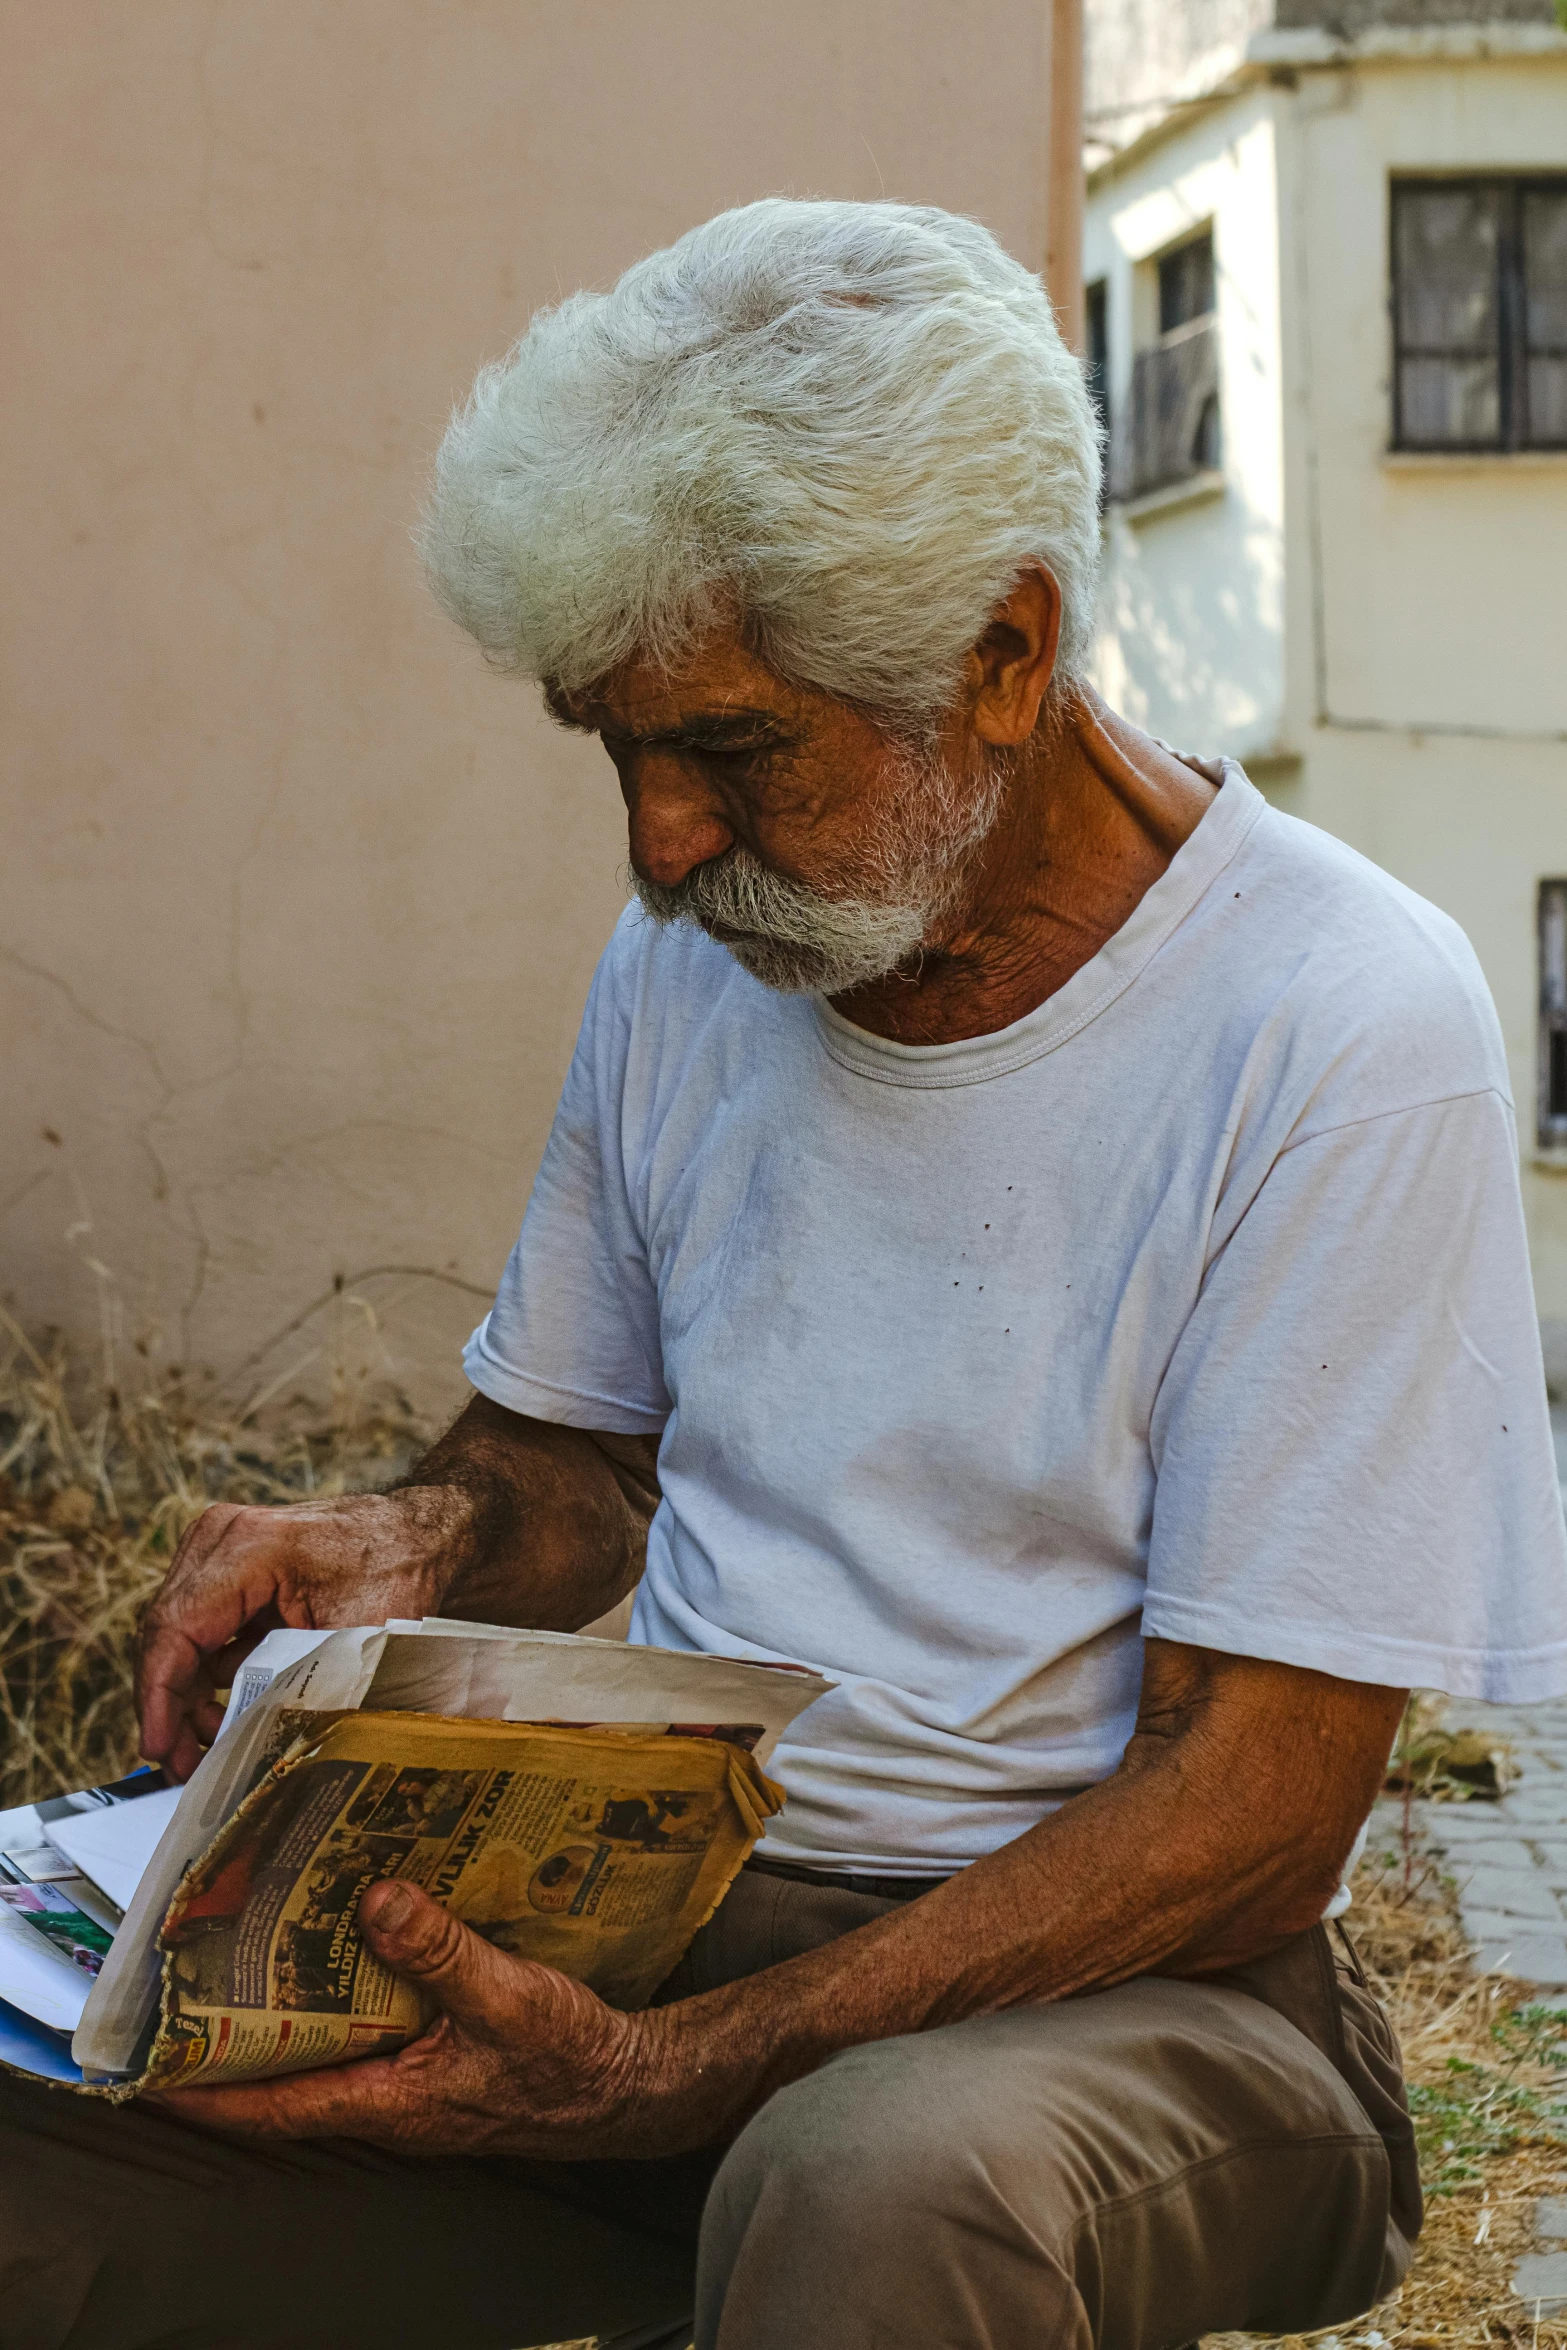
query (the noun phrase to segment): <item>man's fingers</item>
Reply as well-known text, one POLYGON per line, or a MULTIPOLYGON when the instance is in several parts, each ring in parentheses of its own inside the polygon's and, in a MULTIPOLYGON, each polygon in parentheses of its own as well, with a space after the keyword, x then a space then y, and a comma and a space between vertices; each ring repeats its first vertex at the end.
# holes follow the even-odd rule
POLYGON ((354 2063, 267 2082, 146 2093, 144 2101, 171 2118, 232 2135, 262 2137, 309 2138, 343 2135, 390 2142, 397 2134, 398 2101, 393 2091, 393 2068, 389 2059, 367 2058, 354 2063))
POLYGON ((215 1703, 216 1682, 207 1656, 187 1632, 168 1624, 148 1627, 139 1673, 141 1751, 148 1760, 164 1762, 177 1777, 187 1778, 221 1722, 222 1708, 215 1703))
POLYGON ((243 1666, 260 1642, 273 1630, 284 1628, 284 1618, 276 1604, 269 1604, 254 1615, 236 1636, 219 1649, 210 1653, 206 1659, 207 1669, 216 1688, 231 1687, 243 1666))
POLYGON ((146 1623, 138 1674, 138 1695, 143 1751, 149 1758, 171 1762, 195 1711, 211 1699, 214 1686, 208 1660, 236 1643, 252 1620, 275 1607, 287 1536, 264 1521, 259 1528, 236 1522, 263 1516, 232 1505, 216 1505, 190 1530, 146 1623))
POLYGON ((188 1735, 191 1709, 211 1695, 204 1673, 202 1654, 190 1637, 172 1626, 149 1626, 138 1673, 140 1715, 141 1751, 149 1760, 166 1762, 175 1769, 175 1755, 188 1735))
POLYGON ((204 1757, 206 1748, 189 1723, 181 1722, 162 1754, 152 1752, 144 1740, 141 1752, 148 1762, 160 1763, 168 1779, 182 1785, 190 1779, 204 1757))
POLYGON ((375 1954, 397 1972, 427 1986, 442 2009, 460 2022, 493 2026, 514 2003, 519 1966, 455 1918, 418 1887, 391 1879, 368 1888, 359 1905, 359 1922, 375 1954))

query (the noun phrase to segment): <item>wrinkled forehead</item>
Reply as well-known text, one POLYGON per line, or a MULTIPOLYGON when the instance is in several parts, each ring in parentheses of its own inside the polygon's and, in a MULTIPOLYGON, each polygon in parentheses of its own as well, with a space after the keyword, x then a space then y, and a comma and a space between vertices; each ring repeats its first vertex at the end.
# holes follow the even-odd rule
POLYGON ((635 658, 590 686, 572 690, 547 685, 544 696, 553 717, 569 727, 645 743, 682 742, 696 747, 795 735, 809 722, 814 707, 818 722, 834 706, 827 695, 807 693, 783 681, 734 637, 715 635, 675 665, 635 658))

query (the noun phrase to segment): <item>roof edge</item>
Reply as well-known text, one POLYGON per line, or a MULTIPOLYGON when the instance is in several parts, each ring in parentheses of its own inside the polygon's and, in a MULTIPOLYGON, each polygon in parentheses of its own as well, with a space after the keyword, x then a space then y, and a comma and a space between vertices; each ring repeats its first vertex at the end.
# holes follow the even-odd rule
POLYGON ((1205 88, 1165 103, 1163 109, 1136 134, 1085 169, 1086 188, 1090 193, 1196 122, 1266 80, 1269 68, 1246 58, 1233 66, 1205 88))
POLYGON ((1269 29, 1252 36, 1241 58, 1207 84, 1172 102, 1132 138, 1086 168, 1086 182, 1090 192, 1115 177, 1212 110, 1226 104, 1280 71, 1340 70, 1357 65, 1567 59, 1567 30, 1543 24, 1491 24, 1428 27, 1370 26, 1357 37, 1340 37, 1320 28, 1269 29))
POLYGON ((1567 30, 1541 23, 1492 23, 1416 27, 1387 25, 1367 27, 1357 36, 1338 36, 1323 28, 1264 29, 1252 37, 1245 51, 1247 62, 1267 68, 1334 68, 1366 62, 1466 61, 1567 55, 1567 30))

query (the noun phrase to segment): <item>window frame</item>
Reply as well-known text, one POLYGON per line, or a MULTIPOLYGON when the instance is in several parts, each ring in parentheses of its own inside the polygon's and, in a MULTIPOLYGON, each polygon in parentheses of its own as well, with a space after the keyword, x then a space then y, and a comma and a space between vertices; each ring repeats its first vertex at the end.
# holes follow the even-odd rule
POLYGON ((1137 511, 1149 500, 1164 500, 1196 483, 1211 489, 1224 473, 1223 407, 1219 343, 1222 283, 1217 220, 1211 216, 1185 223, 1177 236, 1134 261, 1129 366, 1106 416, 1110 459, 1102 502, 1137 511), (1194 370, 1212 378, 1188 451, 1173 468, 1149 464, 1167 438, 1165 412, 1169 398, 1182 399, 1181 376, 1194 370), (1170 262, 1198 247, 1205 248, 1209 307, 1164 327, 1164 274, 1170 262), (1180 350, 1191 344, 1197 356, 1183 367, 1180 350))
POLYGON ((1530 350, 1527 328, 1527 291, 1523 224, 1525 195, 1543 190, 1567 196, 1567 174, 1544 168, 1536 171, 1400 172, 1390 177, 1387 223, 1388 299, 1392 344, 1392 452, 1428 457, 1567 451, 1567 438, 1536 438, 1528 433, 1528 369, 1530 357, 1567 357, 1567 346, 1530 350), (1474 360, 1475 349, 1405 343, 1402 332, 1398 243, 1400 196, 1444 191, 1494 191, 1500 198, 1502 221, 1497 243, 1496 342, 1498 433, 1493 439, 1434 440, 1409 436, 1403 411, 1406 359, 1474 360))
POLYGON ((1102 424, 1108 430, 1110 398, 1109 303, 1109 280, 1102 274, 1084 286, 1084 372, 1088 390, 1102 424))
POLYGON ((1109 325, 1109 280, 1105 274, 1084 285, 1084 377, 1101 435, 1101 467, 1099 507, 1102 514, 1109 499, 1112 456, 1109 325))
POLYGON ((1539 1150, 1556 1153, 1567 1147, 1567 879, 1549 876, 1540 878, 1537 887, 1537 991, 1536 1139, 1539 1150))
POLYGON ((1183 232, 1181 236, 1158 252, 1153 261, 1155 317, 1157 325, 1156 342, 1163 344, 1194 326, 1218 317, 1218 271, 1214 224, 1211 217, 1205 224, 1183 232), (1206 248, 1206 281, 1210 298, 1206 309, 1190 312, 1166 325, 1164 319, 1165 274, 1170 266, 1196 250, 1206 248))

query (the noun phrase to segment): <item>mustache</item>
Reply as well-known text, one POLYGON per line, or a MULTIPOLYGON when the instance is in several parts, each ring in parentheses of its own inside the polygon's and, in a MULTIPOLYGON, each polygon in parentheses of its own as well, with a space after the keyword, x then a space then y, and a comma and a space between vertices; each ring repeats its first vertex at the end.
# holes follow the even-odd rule
POLYGON ((808 885, 777 873, 738 843, 670 885, 655 883, 631 870, 630 881, 646 912, 659 923, 687 922, 718 938, 754 977, 782 992, 843 992, 898 967, 917 952, 929 917, 926 903, 830 897, 808 885))

